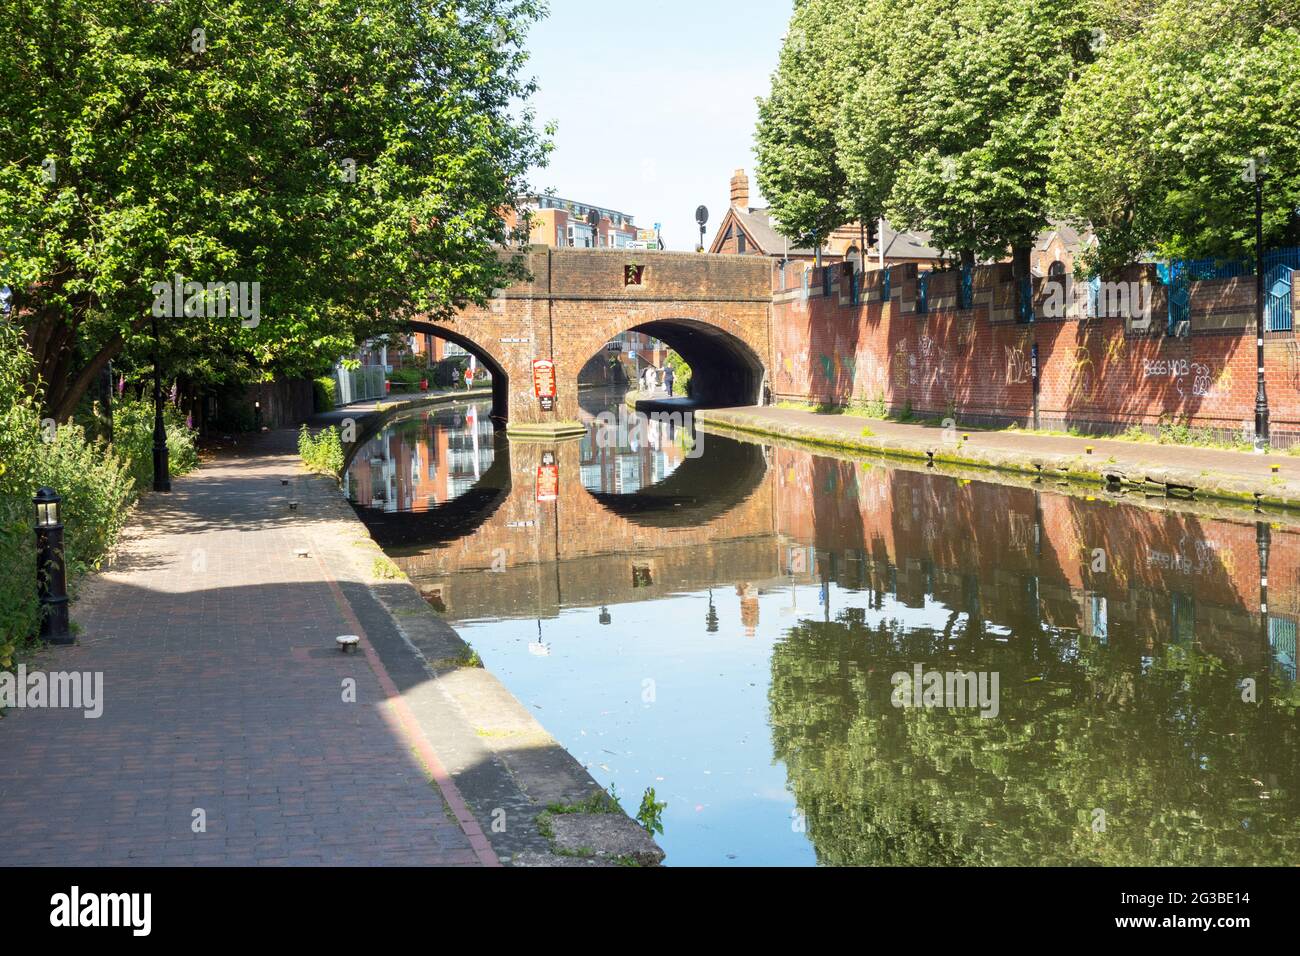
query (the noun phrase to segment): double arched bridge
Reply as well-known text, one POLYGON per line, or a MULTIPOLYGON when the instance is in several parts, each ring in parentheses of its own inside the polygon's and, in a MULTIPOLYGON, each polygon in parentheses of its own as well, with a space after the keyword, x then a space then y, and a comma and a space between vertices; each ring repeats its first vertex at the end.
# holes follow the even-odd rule
POLYGON ((415 318, 410 330, 449 339, 467 349, 493 376, 493 418, 507 423, 510 432, 560 435, 580 433, 577 380, 580 369, 610 341, 625 331, 645 332, 672 347, 692 367, 692 399, 702 407, 760 404, 771 365, 771 264, 765 257, 728 256, 688 253, 532 247, 523 254, 531 279, 500 291, 485 308, 471 307, 446 320, 415 318), (553 374, 554 396, 539 397, 534 375, 547 379, 553 374))

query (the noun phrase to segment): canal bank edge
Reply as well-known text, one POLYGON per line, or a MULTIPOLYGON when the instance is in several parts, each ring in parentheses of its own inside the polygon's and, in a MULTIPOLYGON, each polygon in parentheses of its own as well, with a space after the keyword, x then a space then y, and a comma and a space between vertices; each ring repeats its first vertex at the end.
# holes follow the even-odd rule
MULTIPOLYGON (((305 475, 299 481, 300 506, 327 516, 333 528, 313 541, 314 550, 364 588, 340 582, 381 663, 394 682, 407 708, 501 861, 513 866, 573 866, 658 865, 664 855, 647 832, 611 801, 593 777, 482 664, 473 650, 390 561, 329 476, 305 475), (563 828, 552 824, 557 815, 564 815, 563 828)), ((374 433, 372 417, 386 421, 403 412, 435 401, 396 402, 358 417, 359 431, 374 433)))
MULTIPOLYGON (((1231 504, 1231 514, 1240 520, 1244 513, 1263 506, 1281 510, 1300 521, 1300 496, 1281 479, 1253 479, 1164 467, 1135 468, 1121 461, 1112 465, 1093 456, 1050 453, 1035 453, 905 438, 855 434, 842 429, 779 420, 762 415, 762 409, 708 409, 694 412, 695 421, 705 429, 771 439, 786 440, 811 448, 837 449, 851 453, 881 456, 903 462, 1003 473, 1078 485, 1104 492, 1109 488, 1148 492, 1158 490, 1179 503, 1208 499, 1231 504)), ((869 432, 871 420, 857 419, 869 432)))

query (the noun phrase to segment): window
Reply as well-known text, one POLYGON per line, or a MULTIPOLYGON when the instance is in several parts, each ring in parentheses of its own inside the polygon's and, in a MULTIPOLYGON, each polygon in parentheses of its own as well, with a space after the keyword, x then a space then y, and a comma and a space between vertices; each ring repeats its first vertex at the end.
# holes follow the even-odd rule
POLYGON ((746 236, 742 231, 737 233, 737 250, 738 254, 745 254, 747 250, 746 240, 746 236))

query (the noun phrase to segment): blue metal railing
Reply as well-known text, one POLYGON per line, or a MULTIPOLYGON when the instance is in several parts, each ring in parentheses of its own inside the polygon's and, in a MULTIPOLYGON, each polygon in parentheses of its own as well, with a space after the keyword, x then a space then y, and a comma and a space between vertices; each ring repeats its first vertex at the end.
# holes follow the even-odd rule
POLYGON ((891 269, 887 267, 883 270, 882 287, 882 302, 886 304, 889 303, 891 296, 891 269))
POLYGON ((966 265, 961 268, 959 287, 959 309, 969 309, 973 307, 973 266, 966 265))
POLYGON ((1033 296, 1032 279, 1027 276, 1018 281, 1017 322, 1024 324, 1032 323, 1036 320, 1033 308, 1033 296))
MULTIPOLYGON (((1167 334, 1176 335, 1181 324, 1188 321, 1190 316, 1190 282, 1255 275, 1255 259, 1250 257, 1234 259, 1207 258, 1173 260, 1156 264, 1158 277, 1168 287, 1167 334)), ((1266 301, 1265 306, 1266 330, 1271 331, 1291 331, 1293 327, 1291 290, 1293 273, 1300 268, 1300 247, 1286 247, 1265 252, 1263 256, 1266 301)))
POLYGON ((1292 305, 1293 267, 1283 264, 1277 264, 1265 275, 1265 327, 1267 331, 1292 331, 1293 327, 1292 305))
POLYGON ((918 273, 917 282, 917 290, 916 311, 923 314, 928 312, 928 288, 930 273, 927 271, 918 273))

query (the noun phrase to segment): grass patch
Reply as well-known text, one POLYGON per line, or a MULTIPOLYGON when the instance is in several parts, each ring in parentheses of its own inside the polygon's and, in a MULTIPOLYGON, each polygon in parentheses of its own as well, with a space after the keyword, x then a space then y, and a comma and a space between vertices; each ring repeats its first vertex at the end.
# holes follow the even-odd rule
POLYGON ((385 556, 375 557, 372 566, 372 577, 383 580, 400 580, 405 578, 405 574, 401 570, 391 559, 385 556))

